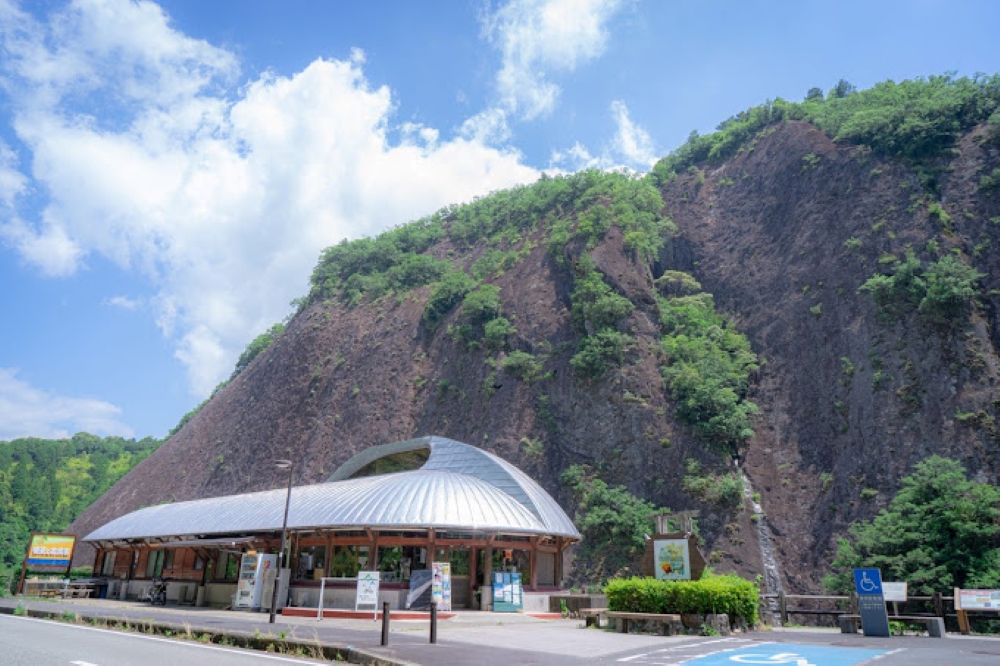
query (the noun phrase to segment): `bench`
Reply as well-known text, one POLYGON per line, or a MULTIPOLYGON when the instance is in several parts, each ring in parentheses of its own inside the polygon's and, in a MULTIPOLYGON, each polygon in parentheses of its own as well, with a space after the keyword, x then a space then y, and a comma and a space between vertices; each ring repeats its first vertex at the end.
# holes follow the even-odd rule
POLYGON ((60 595, 64 598, 89 598, 94 588, 87 586, 70 586, 60 591, 60 595))
MULTIPOLYGON (((941 638, 945 637, 945 628, 943 618, 938 617, 916 616, 890 616, 888 621, 892 621, 926 625, 929 636, 941 638)), ((842 633, 857 633, 860 626, 860 615, 842 615, 838 617, 838 622, 842 633)))
POLYGON ((584 619, 586 627, 592 627, 590 626, 601 627, 600 620, 601 615, 607 612, 608 608, 585 608, 578 611, 580 617, 584 619))
POLYGON ((600 614, 610 619, 615 619, 617 633, 628 633, 630 622, 651 622, 659 625, 660 635, 667 636, 684 634, 684 628, 680 614, 660 614, 605 611, 600 614))

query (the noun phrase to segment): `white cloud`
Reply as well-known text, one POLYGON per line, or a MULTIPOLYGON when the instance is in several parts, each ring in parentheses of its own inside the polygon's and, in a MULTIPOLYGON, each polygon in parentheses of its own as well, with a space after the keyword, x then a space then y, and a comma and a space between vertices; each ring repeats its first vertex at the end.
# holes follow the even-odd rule
POLYGON ((460 135, 471 141, 487 144, 498 144, 508 140, 511 134, 507 121, 507 113, 500 108, 489 108, 465 120, 459 130, 460 135))
POLYGON ((495 78, 502 107, 528 120, 552 112, 560 91, 560 87, 548 79, 548 73, 573 71, 581 64, 598 57, 604 52, 607 41, 606 24, 622 5, 622 0, 513 0, 485 20, 486 33, 499 47, 502 54, 502 65, 495 78))
POLYGON ((117 419, 122 412, 117 406, 98 400, 57 396, 37 389, 18 379, 16 370, 11 368, 0 368, 0 440, 7 441, 22 437, 65 438, 82 431, 101 436, 119 436, 130 438, 134 436, 134 431, 117 419))
POLYGON ((0 210, 13 207, 17 198, 24 193, 28 179, 18 170, 18 157, 4 141, 0 140, 0 210))
POLYGON ((641 127, 630 120, 628 109, 624 102, 617 100, 612 102, 611 109, 617 128, 617 133, 614 140, 614 146, 616 153, 622 156, 628 164, 646 168, 650 168, 656 161, 653 142, 649 134, 641 127))
POLYGON ((133 311, 139 309, 142 305, 142 300, 134 299, 124 296, 114 296, 109 298, 105 299, 104 303, 107 305, 125 310, 133 311))
POLYGON ((177 356, 187 367, 194 395, 204 397, 224 378, 247 341, 286 315, 290 299, 306 294, 308 277, 322 249, 346 237, 368 235, 431 212, 444 205, 536 178, 539 173, 521 164, 519 153, 488 146, 483 133, 471 132, 444 139, 434 127, 404 126, 399 143, 388 141, 395 105, 389 88, 370 86, 363 73, 363 53, 355 50, 347 60, 317 60, 290 77, 265 72, 236 91, 228 84, 238 76, 236 59, 230 53, 176 32, 156 4, 118 0, 80 0, 42 24, 0 2, 0 81, 14 111, 14 132, 31 157, 27 184, 49 194, 42 209, 0 219, 0 238, 48 274, 70 274, 96 252, 152 281, 159 291, 151 301, 160 330, 174 342, 177 356))
POLYGON ((553 168, 574 171, 593 168, 604 169, 621 169, 642 171, 649 170, 657 160, 652 139, 646 130, 631 120, 626 104, 621 101, 613 101, 610 107, 612 118, 615 124, 615 133, 606 147, 597 155, 593 155, 588 148, 578 142, 567 151, 552 151, 549 165, 553 168))

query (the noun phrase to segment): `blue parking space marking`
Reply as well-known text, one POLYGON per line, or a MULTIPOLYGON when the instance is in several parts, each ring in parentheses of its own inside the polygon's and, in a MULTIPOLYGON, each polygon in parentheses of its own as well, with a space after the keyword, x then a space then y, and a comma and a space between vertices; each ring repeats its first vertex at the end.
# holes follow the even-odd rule
POLYGON ((740 664, 750 665, 791 666, 852 666, 881 655, 886 654, 886 650, 791 644, 787 643, 764 643, 720 652, 686 661, 684 666, 736 666, 740 664))

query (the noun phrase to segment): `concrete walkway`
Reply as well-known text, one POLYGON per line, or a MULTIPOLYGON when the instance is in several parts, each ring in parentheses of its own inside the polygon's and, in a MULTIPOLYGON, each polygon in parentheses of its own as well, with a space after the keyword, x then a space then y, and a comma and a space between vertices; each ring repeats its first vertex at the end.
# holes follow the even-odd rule
POLYGON ((190 631, 237 636, 259 636, 281 638, 308 648, 318 644, 341 649, 345 658, 356 663, 385 664, 494 664, 506 666, 521 664, 578 664, 586 661, 599 662, 623 651, 664 645, 664 641, 681 640, 649 635, 621 635, 606 631, 584 629, 582 620, 540 619, 517 613, 456 612, 453 618, 438 622, 438 643, 429 644, 430 625, 429 620, 391 620, 389 646, 381 647, 381 621, 353 619, 323 619, 277 616, 275 625, 269 624, 269 614, 180 606, 153 607, 143 602, 96 599, 70 599, 62 600, 2 598, 0 602, 0 612, 12 613, 20 601, 31 616, 59 616, 75 612, 82 620, 97 619, 127 621, 133 625, 152 625, 179 633, 190 631))

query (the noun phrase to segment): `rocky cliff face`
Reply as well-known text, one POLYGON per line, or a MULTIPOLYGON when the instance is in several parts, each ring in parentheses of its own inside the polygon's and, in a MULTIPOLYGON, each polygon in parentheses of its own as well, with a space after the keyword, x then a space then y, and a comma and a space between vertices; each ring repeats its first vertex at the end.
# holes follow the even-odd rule
MULTIPOLYGON (((558 475, 572 463, 587 463, 607 481, 673 510, 698 509, 706 556, 717 570, 734 570, 749 576, 762 572, 757 532, 748 509, 715 503, 684 488, 685 465, 692 459, 721 474, 734 469, 675 417, 675 405, 662 383, 656 280, 666 269, 690 272, 749 340, 762 362, 749 396, 762 410, 741 460, 766 513, 787 589, 816 590, 838 534, 887 503, 914 463, 935 452, 961 459, 984 480, 998 481, 995 384, 998 377, 997 254, 990 249, 1000 242, 1000 193, 980 188, 980 174, 1000 165, 996 151, 978 142, 976 131, 964 138, 944 171, 940 201, 927 197, 908 168, 860 147, 840 146, 806 122, 774 125, 722 166, 689 170, 661 188, 666 210, 678 229, 653 262, 639 260, 616 225, 593 247, 570 242, 561 265, 547 249, 545 224, 535 225, 520 241, 520 261, 487 281, 500 287, 504 316, 518 329, 500 355, 469 347, 448 332, 458 311, 432 330, 422 318, 430 286, 350 307, 336 300, 314 301, 290 322, 284 334, 200 410, 190 422, 90 508, 69 530, 83 535, 113 517, 144 505, 278 487, 286 481, 269 462, 280 457, 295 459, 297 484, 323 481, 342 463, 364 447, 435 433, 482 447, 516 463, 571 509, 558 475), (956 255, 985 273, 978 305, 951 322, 933 322, 914 309, 879 315, 870 295, 857 291, 868 278, 902 260, 908 248, 924 259, 956 255), (580 379, 569 366, 580 333, 571 311, 573 266, 587 253, 607 284, 636 307, 619 325, 635 339, 626 361, 597 380, 580 379), (496 364, 516 350, 534 354, 548 375, 530 378, 496 364)), ((466 267, 484 252, 482 242, 468 247, 444 237, 428 253, 466 267)))

